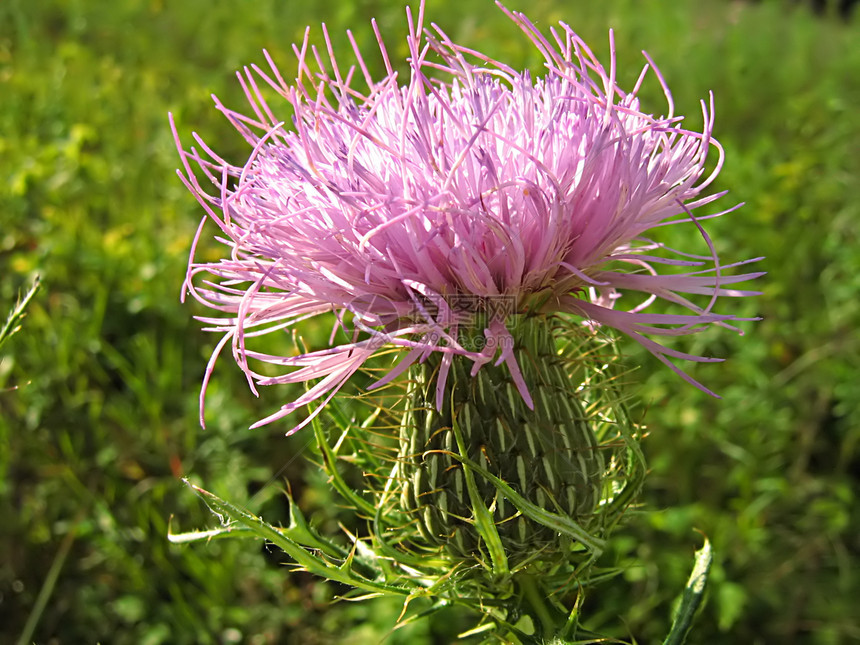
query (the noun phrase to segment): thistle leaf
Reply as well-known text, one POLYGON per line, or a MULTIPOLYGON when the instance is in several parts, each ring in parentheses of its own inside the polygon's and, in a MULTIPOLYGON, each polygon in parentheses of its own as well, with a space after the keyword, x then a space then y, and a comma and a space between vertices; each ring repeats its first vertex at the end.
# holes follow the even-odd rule
POLYGON ((529 502, 506 483, 474 462, 460 455, 453 455, 456 459, 461 459, 464 465, 476 471, 489 481, 524 515, 533 521, 566 535, 580 542, 592 551, 593 555, 592 559, 596 559, 604 551, 605 541, 591 535, 576 522, 569 517, 553 513, 529 502))
POLYGON ((309 548, 288 536, 284 530, 274 527, 255 515, 228 502, 184 479, 187 485, 202 499, 223 524, 227 525, 231 522, 236 522, 248 528, 257 536, 271 542, 292 558, 300 568, 324 578, 345 584, 366 592, 388 595, 407 596, 414 590, 410 587, 383 583, 360 574, 351 566, 343 566, 347 563, 354 564, 350 555, 340 563, 329 561, 312 552, 309 548))
POLYGON ((191 531, 179 533, 173 533, 172 528, 169 523, 167 537, 169 542, 176 544, 182 544, 201 541, 209 541, 213 539, 227 537, 235 537, 239 533, 252 533, 250 528, 243 526, 230 526, 221 528, 196 531, 191 531))
POLYGON ((312 425, 317 445, 321 452, 323 459, 323 468, 329 476, 333 486, 347 501, 354 508, 365 513, 372 518, 376 513, 376 507, 357 493, 345 482, 336 465, 338 457, 327 441, 320 419, 317 415, 312 421, 312 425))
MULTIPOLYGON (((491 513, 484 502, 475 483, 473 474, 464 460, 463 467, 464 475, 476 528, 487 546, 491 559, 493 575, 502 578, 506 577, 510 574, 510 570, 506 553, 491 513)), ((459 419, 454 418, 453 430, 459 452, 463 454, 468 454, 459 425, 459 419)), ((461 413, 466 417, 464 421, 468 428, 471 424, 471 405, 464 405, 461 413)))
POLYGON ((696 612, 702 601, 713 557, 710 543, 706 538, 703 547, 696 552, 695 564, 675 615, 670 633, 664 641, 664 645, 683 645, 691 629, 696 612))

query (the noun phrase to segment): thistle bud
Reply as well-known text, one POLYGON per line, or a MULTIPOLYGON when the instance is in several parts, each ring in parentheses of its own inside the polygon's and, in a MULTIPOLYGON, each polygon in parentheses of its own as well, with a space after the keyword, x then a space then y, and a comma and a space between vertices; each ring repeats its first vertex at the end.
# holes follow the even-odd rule
POLYGON ((473 476, 481 502, 490 512, 512 568, 539 552, 558 552, 564 539, 557 531, 526 518, 483 472, 496 476, 529 503, 565 516, 582 526, 591 526, 600 500, 606 465, 576 382, 572 382, 557 352, 550 324, 542 318, 520 316, 513 328, 514 353, 533 403, 533 410, 525 403, 506 366, 485 366, 472 376, 470 362, 460 357, 453 358, 441 409, 434 406, 436 374, 440 368, 440 360, 433 357, 413 368, 408 411, 401 426, 399 465, 402 508, 414 514, 422 538, 459 558, 477 557, 482 545, 464 475, 469 462, 477 465, 473 476), (465 453, 461 452, 455 437, 455 427, 461 435, 465 453))

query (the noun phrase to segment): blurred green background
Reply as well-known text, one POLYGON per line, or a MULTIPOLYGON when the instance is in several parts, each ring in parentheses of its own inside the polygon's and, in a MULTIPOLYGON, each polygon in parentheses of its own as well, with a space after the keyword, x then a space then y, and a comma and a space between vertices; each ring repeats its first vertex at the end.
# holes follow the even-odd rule
MULTIPOLYGON (((322 475, 302 457, 310 436, 283 437, 291 421, 250 432, 248 426, 295 393, 287 389, 265 391, 255 400, 229 357, 220 365, 209 391, 206 430, 198 425, 196 396, 214 340, 191 318, 202 310, 178 302, 189 246, 201 212, 174 174, 178 161, 165 115, 171 110, 185 139, 195 129, 227 159, 243 161, 248 149, 211 105, 211 92, 237 109, 245 104, 233 72, 269 51, 288 77, 294 69, 290 45, 323 20, 348 59, 347 27, 368 52, 374 48, 369 18, 377 17, 394 58, 405 55, 403 4, 391 1, 203 0, 3 0, 0 7, 0 317, 39 273, 44 283, 23 326, 0 357, 0 642, 66 643, 449 643, 471 623, 459 613, 443 614, 392 633, 400 607, 387 601, 329 604, 341 590, 302 574, 287 574, 280 557, 256 542, 223 541, 187 546, 169 545, 166 532, 214 526, 215 519, 179 479, 184 475, 273 522, 286 521, 285 478, 307 514, 324 530, 336 533, 340 510, 322 475)), ((692 366, 691 373, 725 397, 716 401, 691 388, 628 342, 650 433, 644 448, 652 470, 639 511, 618 531, 610 558, 627 566, 625 575, 591 593, 584 608, 590 627, 639 643, 659 642, 669 625, 672 601, 685 583, 702 530, 713 542, 717 560, 693 643, 840 643, 859 641, 860 519, 856 505, 860 468, 860 21, 812 13, 804 3, 671 0, 580 2, 510 0, 543 28, 565 19, 606 60, 608 27, 615 28, 621 86, 631 87, 647 50, 658 63, 691 127, 701 122, 698 100, 714 89, 717 108, 716 133, 729 157, 717 185, 746 207, 708 225, 725 262, 766 254, 762 297, 732 304, 741 313, 765 317, 742 338, 718 330, 673 346, 730 358, 726 364, 692 366)), ((488 0, 428 0, 428 15, 456 40, 521 67, 540 65, 536 53, 488 0)), ((664 111, 659 88, 654 82, 644 92, 646 110, 664 111)), ((204 258, 220 251, 208 243, 204 258)))

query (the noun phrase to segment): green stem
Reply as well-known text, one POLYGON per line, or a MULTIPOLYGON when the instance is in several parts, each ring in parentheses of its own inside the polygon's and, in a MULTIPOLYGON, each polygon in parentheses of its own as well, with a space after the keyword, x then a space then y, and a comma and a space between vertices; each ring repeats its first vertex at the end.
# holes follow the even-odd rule
POLYGON ((542 626, 542 632, 545 637, 550 638, 556 634, 558 626, 544 600, 539 590, 534 576, 527 574, 518 574, 516 578, 524 598, 532 610, 533 615, 538 618, 542 626))

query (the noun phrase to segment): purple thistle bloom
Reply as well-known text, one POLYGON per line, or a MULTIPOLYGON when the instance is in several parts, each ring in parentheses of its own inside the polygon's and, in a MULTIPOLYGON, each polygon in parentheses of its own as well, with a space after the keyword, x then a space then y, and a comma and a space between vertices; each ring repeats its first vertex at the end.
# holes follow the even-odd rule
POLYGON ((684 130, 663 80, 650 58, 631 93, 615 84, 614 44, 608 73, 566 23, 545 38, 524 15, 503 9, 545 57, 546 76, 537 79, 454 43, 438 27, 423 31, 423 1, 416 22, 407 8, 410 78, 402 85, 373 23, 388 75, 374 82, 350 33, 359 68, 339 69, 324 26, 328 63, 307 39, 294 50, 298 60, 297 78, 288 85, 266 53, 271 69, 247 68, 239 76, 254 113, 247 116, 215 103, 254 149, 244 167, 230 165, 194 135, 203 153, 179 147, 185 171, 179 174, 218 227, 231 255, 213 263, 190 263, 185 287, 198 301, 227 316, 202 319, 223 335, 207 368, 201 402, 217 355, 229 343, 251 386, 319 380, 307 393, 255 425, 269 423, 321 398, 326 402, 383 345, 405 348, 405 355, 377 385, 388 382, 434 351, 444 354, 436 388, 440 405, 452 359, 457 354, 474 361, 473 374, 488 362, 505 363, 527 405, 532 401, 512 351, 511 318, 491 315, 480 352, 460 341, 468 313, 457 303, 513 301, 516 313, 574 313, 592 325, 608 325, 633 338, 688 381, 708 391, 668 360, 716 361, 666 348, 647 336, 683 335, 739 318, 712 310, 718 298, 756 295, 732 287, 762 273, 727 276, 723 271, 755 260, 722 267, 700 222, 735 210, 695 216, 693 212, 725 194, 701 195, 723 166, 723 150, 713 138, 713 95, 703 107, 703 132, 684 130), (295 356, 276 356, 249 349, 246 340, 330 311, 353 315, 353 341, 295 356), (710 257, 683 255, 643 236, 651 228, 687 222, 696 227, 711 251, 710 257), (657 117, 640 111, 637 93, 650 67, 655 72, 668 100, 668 115, 657 117), (293 106, 292 128, 275 116, 259 90, 261 79, 293 106), (688 310, 674 315, 642 312, 658 297, 688 310), (282 376, 267 376, 250 368, 249 359, 289 368, 282 376), (643 293, 645 300, 626 310, 617 309, 622 291, 643 293), (705 175, 706 156, 712 148, 720 155, 712 173, 705 175), (684 273, 659 274, 658 266, 700 267, 684 273), (212 182, 208 192, 196 178, 193 164, 212 182), (693 303, 687 294, 709 297, 706 307, 693 303), (367 94, 356 88, 356 76, 364 76, 367 94), (199 273, 210 277, 199 286, 193 280, 199 273))

